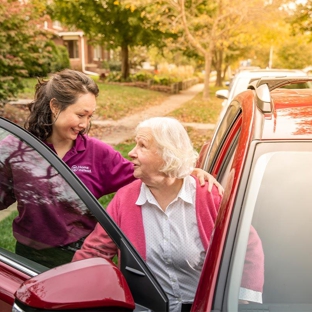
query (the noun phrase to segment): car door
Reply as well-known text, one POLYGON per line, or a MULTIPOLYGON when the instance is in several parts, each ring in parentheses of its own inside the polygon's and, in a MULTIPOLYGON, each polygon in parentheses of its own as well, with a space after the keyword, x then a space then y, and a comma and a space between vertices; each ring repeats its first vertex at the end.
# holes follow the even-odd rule
MULTIPOLYGON (((250 146, 237 191, 232 199, 230 221, 223 247, 218 274, 214 291, 214 299, 211 307, 211 311, 267 311, 304 312, 312 310, 311 241, 311 195, 310 186, 312 182, 312 172, 306 170, 312 165, 311 142, 302 140, 301 142, 252 142, 250 146), (250 289, 254 290, 249 293, 248 302, 241 302, 239 299, 242 294, 243 277, 246 265, 249 269, 250 289), (251 234, 251 226, 256 233, 255 240, 260 248, 254 258, 248 256, 248 247, 251 234)), ((226 222, 228 212, 225 206, 221 210, 217 226, 218 229, 221 223, 226 222)), ((215 233, 211 248, 215 250, 216 244, 220 243, 221 230, 217 229, 215 233)))
POLYGON ((247 151, 246 146, 248 146, 252 136, 252 131, 250 131, 254 114, 252 105, 242 105, 241 101, 252 101, 252 93, 248 91, 248 95, 244 97, 239 96, 231 103, 216 130, 209 148, 204 156, 202 154, 202 168, 214 175, 224 188, 225 192, 221 204, 216 222, 214 231, 205 262, 194 302, 194 311, 209 311, 215 306, 217 311, 222 311, 222 305, 218 305, 219 296, 223 298, 224 281, 223 279, 225 274, 223 269, 224 261, 225 249, 227 245, 232 246, 235 234, 231 232, 229 226, 233 211, 233 204, 236 199, 236 196, 247 155, 247 151))
MULTIPOLYGON (((107 214, 100 204, 75 175, 52 151, 41 142, 23 129, 7 120, 0 117, 0 186, 0 231, 6 231, 0 235, 8 237, 9 244, 0 239, 0 311, 11 311, 15 297, 15 293, 21 285, 31 278, 35 279, 42 275, 46 277, 58 272, 59 268, 51 269, 28 258, 17 254, 15 250, 16 237, 23 237, 24 241, 33 241, 37 244, 41 237, 48 234, 38 232, 43 226, 36 226, 40 223, 46 222, 47 233, 57 232, 58 224, 54 215, 56 210, 60 222, 81 222, 74 217, 73 209, 78 211, 82 215, 87 214, 92 216, 96 221, 100 223, 118 247, 121 255, 121 261, 118 265, 123 279, 124 277, 133 297, 138 311, 168 311, 168 301, 166 295, 140 256, 118 227, 107 214), (16 205, 17 196, 20 200, 31 201, 35 208, 32 212, 33 218, 27 216, 31 231, 19 232, 15 230, 14 223, 19 221, 21 211, 19 205, 16 205), (68 207, 66 213, 61 213, 57 208, 59 204, 68 207), (12 169, 9 165, 14 164, 14 173, 19 183, 12 181, 12 169), (55 211, 46 210, 47 203, 54 207, 55 211), (49 216, 50 222, 47 222, 45 216, 49 216), (5 225, 5 221, 10 224, 5 225)), ((121 286, 113 283, 109 288, 118 290, 121 286)), ((74 281, 79 285, 84 285, 84 281, 78 278, 74 281)), ((60 257, 67 257, 65 251, 60 253, 60 257)), ((65 268, 76 265, 72 263, 64 266, 65 268)), ((84 224, 81 224, 81 231, 85 231, 84 224)), ((105 276, 98 275, 98 279, 105 279, 105 276)), ((70 258, 67 258, 66 262, 70 262, 70 258)), ((71 290, 75 294, 75 287, 71 290)), ((108 311, 113 308, 108 306, 108 311)), ((86 266, 90 263, 86 261, 86 266)))

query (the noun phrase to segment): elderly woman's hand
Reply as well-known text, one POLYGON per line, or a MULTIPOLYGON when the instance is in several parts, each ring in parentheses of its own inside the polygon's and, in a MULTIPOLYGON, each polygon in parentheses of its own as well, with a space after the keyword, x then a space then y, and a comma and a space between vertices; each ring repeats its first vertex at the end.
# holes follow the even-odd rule
POLYGON ((192 174, 198 178, 201 186, 204 186, 206 180, 208 183, 208 190, 210 193, 214 184, 218 189, 220 195, 222 196, 224 192, 224 190, 221 184, 210 174, 202 169, 198 168, 195 168, 192 173, 192 174))

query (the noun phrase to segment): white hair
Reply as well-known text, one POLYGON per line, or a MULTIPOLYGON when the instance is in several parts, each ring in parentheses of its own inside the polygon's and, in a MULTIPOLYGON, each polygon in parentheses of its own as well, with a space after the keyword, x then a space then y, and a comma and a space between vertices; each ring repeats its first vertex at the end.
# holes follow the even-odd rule
POLYGON ((164 161, 164 164, 160 171, 170 177, 183 178, 188 175, 193 171, 198 155, 197 151, 193 147, 191 141, 185 128, 177 119, 169 117, 154 117, 145 120, 138 124, 136 128, 136 134, 140 128, 149 128, 155 141, 158 145, 159 153, 164 161))

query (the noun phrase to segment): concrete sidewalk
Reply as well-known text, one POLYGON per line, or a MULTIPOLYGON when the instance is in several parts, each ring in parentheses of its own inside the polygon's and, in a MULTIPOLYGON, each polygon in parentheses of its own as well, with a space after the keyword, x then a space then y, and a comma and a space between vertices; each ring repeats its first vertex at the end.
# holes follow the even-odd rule
MULTIPOLYGON (((141 112, 121 119, 117 121, 107 120, 102 121, 98 120, 93 120, 91 124, 107 127, 108 131, 104 131, 102 139, 105 142, 111 145, 119 144, 125 141, 134 137, 134 130, 138 123, 143 120, 152 117, 160 116, 164 116, 183 105, 183 104, 192 99, 200 92, 203 90, 204 84, 196 84, 188 89, 180 92, 179 94, 175 94, 168 97, 162 104, 148 108, 148 109, 141 112)), ((214 129, 215 125, 210 124, 184 123, 185 126, 193 127, 199 129, 214 129)))

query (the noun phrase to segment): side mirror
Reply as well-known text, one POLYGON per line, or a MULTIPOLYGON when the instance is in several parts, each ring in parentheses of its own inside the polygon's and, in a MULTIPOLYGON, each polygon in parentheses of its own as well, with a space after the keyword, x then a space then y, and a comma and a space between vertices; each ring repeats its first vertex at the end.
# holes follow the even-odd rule
POLYGON ((133 311, 135 304, 133 298, 126 281, 119 269, 111 261, 101 258, 92 258, 66 264, 49 270, 30 279, 24 282, 15 294, 15 306, 19 306, 21 312, 26 308, 32 307, 31 311, 42 310, 67 310, 80 311, 83 309, 97 309, 101 308, 101 311, 120 311, 133 311))
POLYGON ((216 91, 215 95, 217 96, 215 97, 222 99, 226 99, 224 100, 228 99, 229 92, 227 91, 229 90, 227 90, 223 89, 225 90, 220 90, 216 91))

